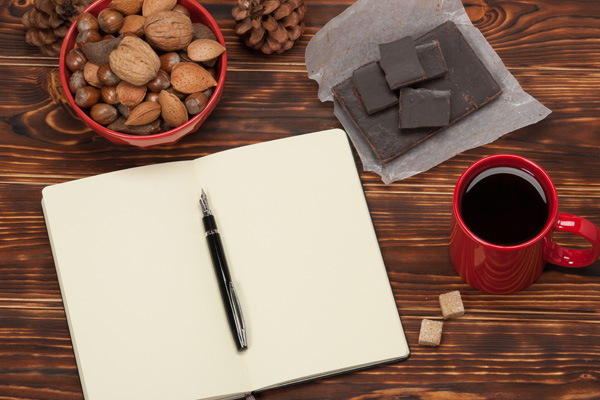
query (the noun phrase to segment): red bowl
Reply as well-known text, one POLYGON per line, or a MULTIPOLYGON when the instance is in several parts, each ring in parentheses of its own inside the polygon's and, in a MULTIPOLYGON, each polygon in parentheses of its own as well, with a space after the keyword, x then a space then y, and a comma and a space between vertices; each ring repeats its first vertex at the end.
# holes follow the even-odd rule
MULTIPOLYGON (((110 130, 96 122, 76 104, 68 84, 72 74, 66 66, 66 56, 75 46, 78 30, 73 23, 64 39, 60 54, 59 67, 61 82, 68 100, 75 112, 83 122, 95 132, 116 144, 126 144, 144 148, 167 144, 174 144, 184 136, 197 130, 212 112, 220 100, 224 87, 227 61, 226 52, 221 55, 215 67, 217 72, 217 85, 205 108, 199 113, 195 115, 184 124, 171 130, 150 135, 135 135, 122 133, 110 130)), ((215 34, 221 45, 225 46, 224 38, 216 22, 206 9, 195 0, 179 0, 178 4, 185 6, 189 11, 192 22, 199 22, 208 26, 215 34)), ((96 16, 100 11, 108 7, 111 0, 97 0, 84 10, 96 16)))

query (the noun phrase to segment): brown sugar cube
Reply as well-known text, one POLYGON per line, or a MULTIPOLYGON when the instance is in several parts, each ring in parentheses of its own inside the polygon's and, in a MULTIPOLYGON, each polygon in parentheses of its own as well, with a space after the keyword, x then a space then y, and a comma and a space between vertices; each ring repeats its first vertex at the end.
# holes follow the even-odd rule
POLYGON ((423 319, 421 325, 420 333, 418 343, 424 346, 439 346, 441 340, 443 321, 423 319))
POLYGON ((439 300, 440 306, 444 319, 454 318, 462 316, 465 312, 463 302, 462 303, 460 292, 457 290, 442 294, 439 296, 439 300))

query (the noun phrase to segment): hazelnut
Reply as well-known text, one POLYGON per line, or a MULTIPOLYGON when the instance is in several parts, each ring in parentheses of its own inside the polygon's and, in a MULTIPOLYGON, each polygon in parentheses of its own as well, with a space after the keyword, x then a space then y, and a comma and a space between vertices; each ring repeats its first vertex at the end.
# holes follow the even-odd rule
POLYGON ((104 85, 113 86, 119 83, 121 80, 111 69, 109 64, 104 64, 99 66, 97 72, 97 76, 100 82, 104 85))
POLYGON ((77 91, 77 90, 83 87, 88 85, 86 80, 85 79, 84 74, 82 70, 77 70, 72 74, 70 79, 69 82, 69 89, 74 95, 77 91))
POLYGON ((170 77, 167 72, 163 70, 159 70, 156 78, 151 81, 147 84, 148 89, 153 92, 159 92, 166 89, 170 86, 170 77))
POLYGON ((106 125, 110 124, 115 121, 118 117, 118 113, 117 108, 111 105, 104 103, 97 103, 91 107, 90 111, 90 115, 93 120, 102 125, 106 125))
POLYGON ((154 92, 147 92, 145 100, 146 101, 158 102, 159 94, 160 93, 154 92))
POLYGON ((79 32, 87 30, 98 30, 99 27, 98 22, 95 16, 88 12, 83 12, 78 16, 76 25, 79 32))
POLYGON ((161 69, 169 73, 171 73, 173 67, 181 61, 180 55, 176 52, 166 52, 168 53, 164 53, 159 57, 160 61, 160 69, 161 69))
POLYGON ((116 86, 103 86, 101 89, 101 96, 103 101, 108 104, 115 105, 119 104, 119 101, 117 95, 116 86))
POLYGON ((196 92, 187 96, 184 103, 189 114, 194 115, 200 113, 205 107, 208 101, 208 96, 203 92, 196 92))
POLYGON ((93 30, 89 29, 91 30, 80 31, 77 36, 76 38, 76 42, 79 47, 81 47, 88 43, 97 42, 102 40, 102 36, 100 34, 97 30, 93 30))
POLYGON ((84 108, 89 108, 98 102, 100 97, 100 90, 91 86, 85 86, 79 89, 78 89, 75 95, 75 102, 79 107, 84 108))
POLYGON ((107 33, 114 33, 118 31, 122 27, 124 19, 123 15, 119 12, 110 8, 106 8, 101 11, 98 15, 98 23, 101 30, 107 33))

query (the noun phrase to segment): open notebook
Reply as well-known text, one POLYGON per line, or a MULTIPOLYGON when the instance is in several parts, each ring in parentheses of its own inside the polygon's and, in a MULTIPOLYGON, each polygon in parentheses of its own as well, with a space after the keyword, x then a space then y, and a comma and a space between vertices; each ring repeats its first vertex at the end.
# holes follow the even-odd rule
POLYGON ((338 129, 302 135, 238 148, 188 161, 170 162, 119 171, 50 186, 43 189, 43 207, 85 399, 238 399, 243 394, 407 358, 409 350, 346 133, 338 129), (246 321, 249 349, 238 353, 227 321, 205 237, 199 200, 202 187, 209 196, 246 321))

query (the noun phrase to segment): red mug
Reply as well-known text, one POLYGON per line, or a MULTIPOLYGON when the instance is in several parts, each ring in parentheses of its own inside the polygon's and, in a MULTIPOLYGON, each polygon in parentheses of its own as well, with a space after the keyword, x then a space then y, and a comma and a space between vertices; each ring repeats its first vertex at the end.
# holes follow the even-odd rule
POLYGON ((547 263, 568 267, 585 267, 595 262, 600 257, 600 229, 587 219, 558 212, 558 197, 554 184, 543 169, 528 159, 514 155, 500 154, 486 157, 472 164, 459 178, 454 191, 449 251, 453 267, 464 281, 476 289, 490 293, 510 293, 524 289, 538 279, 547 263), (555 231, 574 233, 590 242, 592 248, 580 249, 571 249, 558 245, 552 238, 555 231), (526 204, 534 209, 520 210, 522 198, 528 198, 510 183, 512 178, 507 176, 506 171, 519 175, 514 180, 535 196, 539 196, 544 202, 526 204), (508 217, 498 212, 502 216, 496 219, 491 211, 496 206, 504 208, 503 212, 515 214, 508 217), (518 238, 520 234, 530 228, 535 229, 530 237, 518 238), (530 221, 532 215, 539 215, 539 223, 535 224, 530 221), (510 235, 517 236, 517 242, 509 242, 510 235), (499 200, 512 193, 512 200, 499 200), (519 204, 510 209, 510 202, 519 204), (478 200, 484 210, 479 210, 478 200), (524 187, 531 186, 532 190, 524 187))

